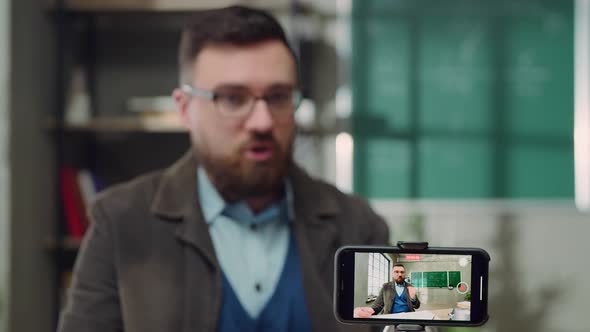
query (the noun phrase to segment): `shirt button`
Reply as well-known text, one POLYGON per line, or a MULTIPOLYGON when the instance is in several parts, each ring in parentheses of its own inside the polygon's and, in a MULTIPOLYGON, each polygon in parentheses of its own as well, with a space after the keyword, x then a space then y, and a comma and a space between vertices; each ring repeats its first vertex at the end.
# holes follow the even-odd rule
POLYGON ((256 231, 258 227, 257 224, 250 224, 250 228, 252 231, 256 231))
POLYGON ((255 285, 255 289, 257 292, 261 292, 261 287, 260 283, 256 283, 255 285))

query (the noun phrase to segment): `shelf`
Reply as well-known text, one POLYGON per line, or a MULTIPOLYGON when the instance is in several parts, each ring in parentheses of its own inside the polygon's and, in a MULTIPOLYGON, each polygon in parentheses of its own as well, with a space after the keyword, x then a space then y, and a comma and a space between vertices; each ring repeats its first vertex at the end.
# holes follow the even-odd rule
POLYGON ((67 236, 59 240, 52 238, 46 239, 44 246, 46 250, 51 251, 63 250, 64 251, 77 251, 80 247, 82 239, 78 238, 67 236))
MULTIPOLYGON (((98 117, 90 120, 84 123, 64 124, 63 130, 67 132, 114 133, 136 132, 151 133, 183 133, 187 131, 180 123, 179 119, 175 116, 147 116, 143 117, 139 116, 113 116, 109 117, 98 117)), ((47 127, 52 130, 58 130, 55 120, 50 120, 47 127)))
POLYGON ((60 274, 65 271, 70 271, 73 267, 75 263, 81 244, 83 238, 76 238, 68 236, 60 239, 48 238, 44 243, 44 247, 47 252, 55 256, 57 268, 60 274))
MULTIPOLYGON (((144 117, 136 116, 112 116, 110 117, 97 117, 85 123, 75 124, 64 124, 63 129, 65 132, 112 133, 187 133, 187 130, 182 126, 177 118, 172 116, 165 116, 161 117, 155 116, 148 116, 144 117)), ((342 132, 349 132, 341 125, 337 125, 332 128, 306 128, 300 125, 298 129, 298 134, 306 136, 323 136, 336 135, 342 132)), ((47 126, 49 130, 57 130, 58 128, 54 120, 50 119, 47 126)))
MULTIPOLYGON (((105 14, 109 15, 126 14, 189 14, 194 11, 224 7, 232 5, 242 5, 262 9, 270 12, 278 16, 285 15, 291 16, 296 13, 306 16, 310 15, 319 17, 330 18, 336 18, 349 17, 350 13, 350 9, 345 7, 341 8, 331 3, 317 3, 311 0, 304 0, 297 3, 298 9, 294 9, 292 0, 118 0, 63 0, 63 11, 73 14, 105 14)), ((48 11, 57 11, 55 3, 59 0, 49 0, 48 11)))
MULTIPOLYGON (((290 11, 290 0, 243 0, 239 1, 233 0, 203 0, 199 1, 191 0, 63 0, 65 10, 76 12, 119 12, 123 13, 128 12, 187 12, 213 8, 217 8, 237 4, 267 9, 271 11, 290 11)), ((51 8, 55 8, 55 4, 57 0, 53 0, 49 3, 51 8)))

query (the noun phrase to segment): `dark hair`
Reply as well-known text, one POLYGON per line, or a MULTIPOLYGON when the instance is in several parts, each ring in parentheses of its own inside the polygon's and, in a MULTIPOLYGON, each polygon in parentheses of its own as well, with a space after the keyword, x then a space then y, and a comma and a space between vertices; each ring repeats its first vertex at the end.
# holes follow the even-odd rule
POLYGON ((400 263, 397 263, 393 265, 392 268, 393 269, 395 267, 403 267, 405 271, 405 267, 404 265, 400 263))
POLYGON ((243 6, 231 6, 225 8, 200 11, 190 17, 182 33, 179 52, 179 72, 181 84, 189 83, 192 67, 197 56, 207 45, 216 44, 222 44, 247 45, 270 40, 277 40, 283 43, 292 55, 297 66, 296 55, 289 45, 284 31, 276 19, 268 13, 262 10, 254 9, 243 6))

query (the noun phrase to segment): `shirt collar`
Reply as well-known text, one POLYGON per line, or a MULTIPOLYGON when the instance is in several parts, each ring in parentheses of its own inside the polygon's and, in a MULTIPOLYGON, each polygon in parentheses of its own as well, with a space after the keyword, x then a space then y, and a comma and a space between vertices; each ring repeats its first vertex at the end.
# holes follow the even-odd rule
POLYGON ((281 200, 273 204, 255 216, 245 202, 241 201, 229 204, 225 201, 210 181, 203 167, 198 167, 197 172, 199 198, 205 220, 208 224, 212 224, 219 215, 225 215, 233 219, 249 224, 257 224, 277 219, 291 222, 294 220, 293 197, 292 185, 289 179, 285 179, 285 195, 281 200))
POLYGON ((210 181, 205 171, 202 167, 198 167, 197 171, 198 195, 204 218, 207 223, 211 223, 215 218, 221 214, 226 204, 222 197, 210 181))

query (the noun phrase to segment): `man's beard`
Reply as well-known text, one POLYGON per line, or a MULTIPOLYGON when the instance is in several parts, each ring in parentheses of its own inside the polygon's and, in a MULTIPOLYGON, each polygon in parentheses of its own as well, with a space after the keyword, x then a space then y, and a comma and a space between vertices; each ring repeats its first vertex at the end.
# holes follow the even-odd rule
POLYGON ((229 156, 214 156, 208 146, 200 146, 195 148, 199 161, 205 169, 213 184, 224 199, 231 202, 277 193, 282 189, 284 179, 287 175, 292 162, 292 140, 288 145, 286 151, 282 149, 271 134, 255 136, 232 151, 229 156), (243 157, 250 144, 267 143, 272 145, 272 156, 269 160, 261 161, 249 160, 243 157))

